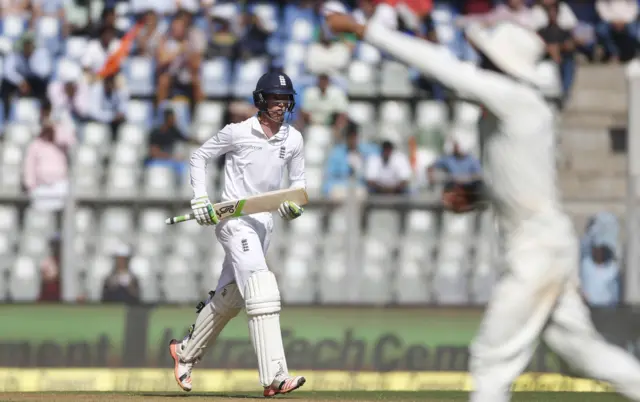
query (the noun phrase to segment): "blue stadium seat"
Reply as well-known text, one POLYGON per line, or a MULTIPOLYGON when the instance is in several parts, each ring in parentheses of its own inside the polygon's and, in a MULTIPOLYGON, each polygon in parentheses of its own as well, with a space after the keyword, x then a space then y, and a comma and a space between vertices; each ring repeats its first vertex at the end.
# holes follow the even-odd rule
POLYGON ((151 128, 153 121, 153 107, 150 101, 140 100, 131 100, 128 105, 126 118, 127 122, 140 125, 144 127, 151 128))
POLYGON ((283 24, 280 25, 284 29, 283 33, 285 38, 292 41, 307 43, 311 42, 313 38, 314 30, 320 23, 312 8, 300 8, 295 5, 289 4, 285 8, 283 24))
POLYGON ((56 55, 63 51, 63 45, 61 39, 61 28, 59 20, 53 17, 47 16, 39 18, 36 22, 36 37, 39 44, 48 49, 50 53, 56 55))
POLYGON ((34 124, 38 122, 40 117, 40 102, 34 98, 21 98, 11 102, 9 121, 12 122, 34 124))
POLYGON ((21 35, 24 33, 27 28, 27 19, 21 16, 10 15, 3 18, 0 22, 1 29, 2 35, 13 39, 17 39, 21 35))
POLYGON ((204 94, 210 97, 221 97, 226 96, 230 93, 232 76, 231 71, 231 63, 228 59, 222 58, 217 58, 215 59, 207 60, 203 63, 201 68, 202 74, 202 82, 204 94))
POLYGON ((255 88, 256 83, 260 76, 267 71, 267 64, 265 60, 260 58, 254 58, 244 62, 242 61, 236 62, 235 69, 233 76, 233 92, 234 96, 241 97, 250 96, 255 88))
POLYGON ((154 78, 155 66, 155 62, 153 59, 146 57, 131 57, 124 62, 123 71, 127 80, 127 85, 131 95, 134 96, 149 96, 154 92, 155 86, 154 78))

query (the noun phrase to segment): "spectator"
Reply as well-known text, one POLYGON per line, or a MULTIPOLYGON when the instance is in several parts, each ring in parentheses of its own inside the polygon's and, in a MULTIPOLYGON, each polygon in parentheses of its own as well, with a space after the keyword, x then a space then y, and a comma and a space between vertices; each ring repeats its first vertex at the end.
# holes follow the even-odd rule
POLYGON ((58 119, 69 124, 78 123, 82 122, 88 117, 90 101, 90 92, 89 87, 86 81, 82 76, 82 72, 79 66, 73 65, 58 72, 58 80, 51 82, 48 87, 48 98, 53 108, 52 114, 58 119))
POLYGON ((61 301, 61 281, 60 277, 61 257, 61 238, 59 234, 55 234, 49 241, 49 246, 50 252, 49 256, 42 260, 40 264, 41 278, 41 285, 38 300, 42 302, 57 302, 61 301))
POLYGON ((212 34, 207 46, 206 54, 207 58, 215 58, 220 57, 232 60, 237 58, 239 50, 240 40, 237 34, 233 28, 233 23, 236 17, 234 10, 229 10, 225 7, 214 7, 211 12, 211 16, 212 34))
POLYGON ((76 129, 72 122, 64 120, 61 116, 54 114, 51 103, 47 100, 42 104, 41 111, 41 117, 40 122, 42 126, 49 125, 53 128, 54 132, 55 143, 65 151, 68 155, 76 143, 76 129))
POLYGON ((596 0, 596 9, 601 21, 597 26, 597 32, 603 41, 605 48, 612 62, 627 61, 634 57, 637 44, 636 34, 637 30, 638 4, 637 0, 596 0))
POLYGON ((317 85, 308 87, 304 91, 300 117, 302 121, 301 127, 311 124, 317 125, 332 126, 335 132, 339 132, 346 127, 348 120, 347 116, 348 100, 346 92, 341 88, 331 84, 329 76, 325 74, 320 74, 317 79, 317 85))
POLYGON ((140 300, 140 296, 139 283, 137 277, 130 271, 129 266, 131 255, 131 251, 128 246, 122 245, 114 252, 114 267, 112 272, 105 280, 102 295, 102 302, 107 303, 111 302, 116 303, 137 304, 140 300))
POLYGON ((458 26, 463 26, 468 23, 475 22, 479 22, 484 24, 491 25, 501 21, 510 21, 519 24, 528 28, 534 28, 534 21, 532 11, 527 5, 525 0, 508 0, 504 3, 498 4, 494 9, 487 13, 483 14, 476 14, 459 17, 456 22, 458 26))
POLYGON ((572 9, 565 1, 557 0, 537 0, 537 4, 531 8, 532 28, 537 31, 549 25, 547 8, 553 6, 557 5, 557 25, 563 29, 572 32, 578 25, 578 20, 572 9))
POLYGON ((149 9, 144 12, 143 18, 144 25, 138 34, 134 44, 133 55, 152 57, 156 55, 159 44, 163 34, 160 28, 158 16, 153 9, 149 9))
POLYGON ((82 66, 90 83, 91 83, 97 80, 97 75, 105 64, 108 57, 118 50, 121 41, 116 36, 116 31, 114 27, 102 26, 99 31, 97 38, 90 40, 81 61, 82 66))
POLYGON ((305 65, 307 70, 314 75, 327 74, 325 75, 339 76, 345 71, 351 60, 351 54, 352 50, 350 46, 344 41, 336 38, 332 39, 324 29, 318 29, 315 41, 308 47, 305 65))
POLYGON ((561 104, 562 105, 568 96, 574 79, 576 66, 575 61, 576 44, 573 38, 570 30, 562 28, 559 24, 558 18, 559 8, 558 4, 553 4, 546 7, 548 24, 537 32, 546 43, 547 49, 547 57, 557 63, 560 70, 560 76, 562 81, 563 97, 561 104))
POLYGON ((200 145, 196 140, 188 138, 181 132, 177 126, 174 112, 170 108, 166 108, 163 113, 164 121, 160 126, 153 130, 150 136, 150 144, 147 165, 164 165, 173 168, 177 176, 183 178, 187 168, 187 162, 178 158, 174 153, 176 142, 183 142, 195 145, 200 145))
POLYGON ((192 111, 196 103, 204 99, 200 84, 200 75, 201 57, 204 50, 204 44, 198 30, 188 28, 188 15, 181 12, 172 21, 169 31, 160 41, 156 58, 158 70, 158 79, 155 103, 156 107, 169 97, 172 92, 176 91, 187 97, 191 103, 192 111))
POLYGON ((29 12, 30 4, 29 0, 0 0, 0 12, 2 17, 13 16, 20 16, 27 15, 29 12))
POLYGON ((439 158, 431 165, 427 169, 427 174, 429 182, 433 184, 437 182, 436 175, 436 170, 444 171, 447 175, 445 182, 445 186, 450 185, 461 185, 481 181, 482 175, 481 163, 476 157, 466 151, 458 140, 453 143, 453 149, 451 155, 444 155, 439 158))
POLYGON ((590 254, 583 258, 580 269, 581 277, 581 285, 583 296, 589 305, 599 307, 608 307, 617 305, 620 300, 619 268, 614 256, 613 248, 603 243, 597 243, 592 245, 590 254))
POLYGON ((375 145, 359 141, 358 134, 358 126, 350 121, 346 128, 345 141, 334 146, 327 159, 325 168, 323 190, 323 194, 332 198, 340 198, 346 194, 349 179, 354 176, 363 189, 366 183, 364 179, 364 173, 367 161, 370 157, 379 153, 378 149, 375 145))
POLYGON ((68 162, 66 148, 56 141, 54 128, 49 124, 44 124, 38 137, 31 142, 26 151, 23 174, 23 182, 31 200, 31 206, 36 209, 59 211, 63 208, 69 185, 68 176, 68 162))
POLYGON ((409 159, 406 155, 395 149, 395 145, 389 141, 382 141, 382 152, 374 155, 368 159, 366 166, 366 172, 365 176, 370 193, 375 194, 404 194, 408 193, 412 172, 409 159))
POLYGON ((31 33, 26 33, 16 42, 16 51, 12 52, 6 57, 4 65, 4 77, 0 86, 0 98, 4 104, 4 116, 8 118, 11 104, 10 99, 15 95, 36 98, 41 101, 46 98, 48 80, 51 64, 50 56, 45 48, 36 48, 35 43, 35 36, 31 33))
POLYGON ((589 255, 592 245, 598 242, 613 245, 615 251, 617 252, 618 237, 619 231, 619 225, 617 217, 610 212, 603 211, 596 214, 590 218, 583 236, 581 239, 581 250, 580 257, 581 259, 589 255))
POLYGON ((111 75, 98 82, 94 83, 91 88, 91 101, 89 113, 90 119, 94 121, 110 125, 113 139, 116 140, 118 128, 125 120, 126 113, 129 100, 129 95, 125 88, 116 88, 115 80, 115 76, 111 75))
POLYGON ((244 34, 240 42, 239 55, 242 59, 247 59, 255 57, 259 57, 267 55, 267 41, 276 28, 275 24, 256 13, 246 14, 243 16, 244 34))
POLYGON ((458 8, 462 14, 467 15, 477 15, 489 13, 493 8, 497 1, 493 0, 457 0, 458 8))

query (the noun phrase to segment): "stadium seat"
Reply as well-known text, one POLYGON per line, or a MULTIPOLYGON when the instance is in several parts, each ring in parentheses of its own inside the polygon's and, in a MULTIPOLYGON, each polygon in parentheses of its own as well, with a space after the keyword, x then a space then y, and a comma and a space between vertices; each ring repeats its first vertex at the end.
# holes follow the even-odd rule
POLYGON ((25 147, 31 142, 34 137, 35 131, 33 128, 26 124, 22 123, 8 123, 5 128, 5 144, 9 144, 16 145, 20 147, 25 147))
POLYGON ((16 207, 11 205, 6 205, 2 204, 0 207, 0 232, 3 233, 15 234, 18 227, 19 219, 18 211, 16 207))
POLYGON ((11 103, 10 116, 10 121, 13 122, 22 123, 34 126, 39 122, 40 116, 40 102, 33 98, 20 98, 11 103))
POLYGON ((319 301, 323 304, 344 304, 350 302, 352 297, 351 287, 347 280, 347 276, 346 257, 344 253, 340 252, 325 252, 322 262, 322 268, 319 272, 320 279, 318 280, 319 286, 319 301))
POLYGON ((148 131, 141 125, 123 123, 119 128, 117 137, 120 144, 125 144, 129 147, 136 150, 141 154, 144 154, 148 152, 147 142, 148 140, 148 131))
POLYGON ((378 240, 384 240, 387 245, 394 246, 399 237, 401 224, 401 218, 398 212, 392 210, 372 209, 367 216, 367 234, 378 240))
POLYGON ((407 215, 406 223, 407 225, 407 234, 423 237, 431 237, 436 235, 437 227, 435 212, 419 210, 412 210, 407 215))
POLYGON ((82 144, 74 151, 73 156, 74 156, 73 161, 75 163, 75 167, 80 170, 89 169, 94 169, 98 168, 98 165, 102 162, 98 152, 97 148, 84 144, 82 144))
POLYGON ((18 246, 20 254, 38 259, 42 258, 47 255, 49 250, 47 237, 33 232, 23 232, 18 246))
POLYGON ((394 298, 397 303, 403 305, 417 305, 431 302, 431 295, 430 280, 425 274, 422 261, 412 259, 405 259, 401 258, 398 263, 391 282, 394 298))
MULTIPOLYGON (((224 104, 217 102, 209 102, 205 101, 197 105, 195 115, 194 123, 199 124, 204 124, 209 125, 213 128, 217 129, 221 127, 224 114, 224 104)), ((214 133, 210 133, 206 139, 210 138, 214 133)))
POLYGON ((377 65, 382 59, 381 53, 378 49, 371 45, 367 43, 363 42, 359 42, 356 46, 354 57, 358 60, 373 65, 377 65))
POLYGON ((83 197, 90 197, 95 196, 100 193, 100 184, 102 179, 103 173, 101 168, 89 169, 86 168, 81 171, 76 169, 73 174, 73 179, 76 195, 83 197))
POLYGON ((482 305, 486 304, 490 299, 493 288, 498 278, 496 269, 486 262, 480 262, 475 264, 470 281, 470 301, 475 304, 482 305))
POLYGON ((374 97, 378 95, 378 80, 377 75, 372 66, 362 61, 355 60, 350 63, 348 70, 348 94, 351 96, 374 97))
POLYGON ((89 122, 83 127, 82 142, 85 144, 93 147, 104 157, 109 151, 111 143, 111 131, 109 126, 99 123, 89 122))
POLYGON ((144 303, 154 303, 158 301, 160 297, 159 286, 156 273, 155 272, 151 260, 141 256, 136 255, 131 258, 129 267, 132 274, 136 276, 140 290, 140 301, 144 303))
POLYGON ((448 261, 441 261, 436 268, 432 281, 435 299, 436 302, 441 305, 464 305, 468 303, 469 299, 469 293, 468 280, 464 271, 464 267, 462 262, 448 261))
POLYGON ((429 130, 438 131, 444 131, 447 124, 447 112, 446 107, 443 103, 436 101, 421 101, 417 103, 416 112, 416 122, 419 127, 429 130))
POLYGON ((153 109, 151 104, 149 101, 137 100, 129 100, 126 115, 126 121, 129 123, 137 124, 147 128, 151 128, 153 123, 153 109))
POLYGON ((368 124, 373 123, 377 119, 375 106, 369 102, 362 102, 352 101, 354 102, 349 102, 348 111, 349 118, 359 125, 368 124))
POLYGON ((58 229, 56 225, 55 214, 51 211, 46 211, 37 210, 29 206, 24 212, 23 225, 23 231, 27 233, 32 233, 44 235, 50 235, 58 229))
POLYGON ((320 125, 311 125, 306 128, 304 135, 306 147, 317 147, 324 148, 330 145, 333 139, 333 135, 331 131, 328 127, 320 125))
POLYGON ((132 96, 148 96, 153 94, 155 85, 154 81, 155 77, 155 63, 153 59, 147 57, 133 56, 126 60, 123 67, 124 73, 127 79, 127 87, 132 96))
POLYGON ((237 97, 246 98, 252 96, 257 81, 264 73, 268 69, 265 60, 261 58, 253 58, 255 59, 250 59, 244 62, 237 62, 234 77, 234 81, 232 94, 237 97))
POLYGON ((321 194, 321 189, 323 173, 322 168, 318 167, 312 167, 310 166, 306 168, 305 176, 307 185, 307 191, 310 198, 319 197, 321 194))
POLYGON ((411 113, 409 105, 407 103, 394 101, 386 101, 381 104, 380 111, 380 117, 382 122, 388 124, 399 126, 404 126, 410 121, 411 113))
POLYGON ((87 48, 88 42, 87 38, 79 36, 71 36, 66 39, 65 44, 65 56, 71 59, 76 61, 80 61, 85 53, 87 48))
POLYGON ((305 164, 310 167, 314 166, 322 166, 326 159, 326 153, 324 149, 319 147, 306 146, 304 148, 305 164))
POLYGON ((175 173, 171 167, 160 165, 153 165, 145 169, 144 176, 144 192, 147 197, 162 198, 172 197, 175 193, 176 182, 175 173))
POLYGON ((101 213, 99 225, 100 225, 100 233, 108 235, 124 236, 130 234, 134 229, 134 220, 133 213, 130 209, 123 207, 108 207, 101 213))
POLYGON ((15 41, 18 37, 22 35, 25 30, 27 26, 27 20, 23 16, 13 15, 8 15, 3 18, 2 23, 2 35, 8 37, 15 41))
POLYGON ((47 49, 52 54, 57 54, 62 51, 61 34, 61 28, 59 20, 57 18, 50 16, 41 16, 36 22, 36 37, 40 45, 47 49))
POLYGON ((180 256, 170 255, 164 259, 165 268, 162 275, 161 289, 166 301, 180 304, 198 302, 202 297, 203 292, 199 287, 196 277, 193 273, 189 261, 180 256))
POLYGON ((306 259, 294 257, 289 257, 284 262, 282 274, 279 279, 279 285, 283 300, 287 303, 304 304, 310 304, 314 302, 316 297, 314 274, 314 269, 309 269, 314 265, 314 259, 306 259))
POLYGON ((203 88, 204 94, 209 97, 222 97, 230 95, 231 85, 231 65, 228 60, 220 57, 218 58, 207 60, 203 63, 201 69, 203 88))
POLYGON ((9 294, 10 300, 17 302, 29 302, 34 301, 38 298, 40 289, 40 272, 37 261, 30 257, 21 255, 17 257, 9 274, 9 294))
POLYGON ((380 91, 383 96, 408 98, 414 95, 414 87, 409 75, 409 69, 404 65, 395 61, 387 60, 382 63, 380 71, 380 76, 381 80, 380 87, 380 91))
POLYGON ((141 211, 139 219, 138 229, 143 232, 157 236, 167 233, 167 226, 165 223, 165 219, 169 216, 169 212, 162 208, 148 208, 141 211))
POLYGON ((75 226, 74 226, 76 235, 81 236, 87 238, 93 238, 96 230, 97 225, 97 221, 96 216, 94 209, 87 207, 79 207, 74 214, 75 226))
POLYGON ((116 146, 112 148, 110 159, 110 163, 114 165, 125 167, 131 167, 137 169, 140 164, 141 160, 140 150, 138 150, 130 145, 120 142, 118 142, 116 146))
POLYGON ((108 169, 106 186, 104 192, 106 197, 121 198, 132 198, 138 196, 139 192, 139 173, 138 169, 118 165, 114 165, 108 169))

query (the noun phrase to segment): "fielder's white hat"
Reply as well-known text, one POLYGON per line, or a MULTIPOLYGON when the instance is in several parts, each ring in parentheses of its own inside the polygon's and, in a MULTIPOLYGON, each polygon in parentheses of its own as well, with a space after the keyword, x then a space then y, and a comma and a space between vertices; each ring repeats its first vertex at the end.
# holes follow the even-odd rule
POLYGON ((469 41, 498 67, 507 74, 540 87, 546 84, 538 74, 538 64, 541 60, 545 52, 545 44, 541 37, 531 30, 510 21, 498 22, 493 27, 485 27, 477 23, 473 23, 466 27, 465 32, 469 41))

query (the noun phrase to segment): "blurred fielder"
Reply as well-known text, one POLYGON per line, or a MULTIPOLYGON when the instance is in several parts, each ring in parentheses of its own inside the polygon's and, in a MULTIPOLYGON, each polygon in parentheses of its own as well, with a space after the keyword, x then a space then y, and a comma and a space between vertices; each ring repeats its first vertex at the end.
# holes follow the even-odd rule
MULTIPOLYGON (((294 96, 295 92, 291 79, 283 73, 269 72, 260 78, 253 94, 255 106, 259 109, 258 114, 240 123, 227 125, 192 154, 190 162, 191 183, 195 194, 191 206, 199 225, 216 225, 215 234, 225 251, 222 273, 215 291, 208 300, 200 305, 196 321, 183 341, 171 340, 170 352, 175 364, 175 379, 184 391, 192 390, 191 372, 194 364, 200 360, 208 343, 214 342, 227 323, 238 314, 242 308, 246 308, 250 337, 257 356, 259 377, 264 389, 264 397, 292 391, 303 385, 306 378, 299 376, 290 376, 285 358, 280 326, 280 295, 274 274, 268 270, 265 258, 273 228, 272 213, 262 213, 220 221, 212 208, 205 184, 207 163, 226 153, 223 200, 231 200, 279 189, 287 167, 292 188, 305 187, 303 143, 301 133, 285 122, 285 118, 295 107, 294 96)), ((278 211, 283 219, 290 220, 300 216, 304 209, 292 202, 284 201, 278 211)))
MULTIPOLYGON (((475 383, 472 402, 504 402, 510 400, 510 385, 527 367, 539 337, 571 366, 594 378, 611 383, 619 392, 636 401, 640 401, 640 364, 623 350, 606 342, 595 330, 588 310, 578 292, 578 241, 570 220, 563 211, 556 183, 554 129, 552 112, 538 89, 545 85, 537 72, 537 62, 544 53, 545 45, 536 34, 511 23, 498 24, 491 29, 471 25, 466 32, 467 37, 484 57, 480 68, 461 62, 445 48, 389 29, 379 24, 360 25, 343 13, 340 3, 331 2, 325 5, 324 12, 329 29, 336 33, 355 33, 358 37, 456 91, 462 97, 476 101, 487 109, 495 129, 484 140, 484 160, 488 189, 505 244, 506 270, 497 285, 476 338, 471 347, 470 370, 475 383)), ((454 189, 457 193, 443 195, 444 206, 454 211, 464 210, 470 195, 454 189)))

